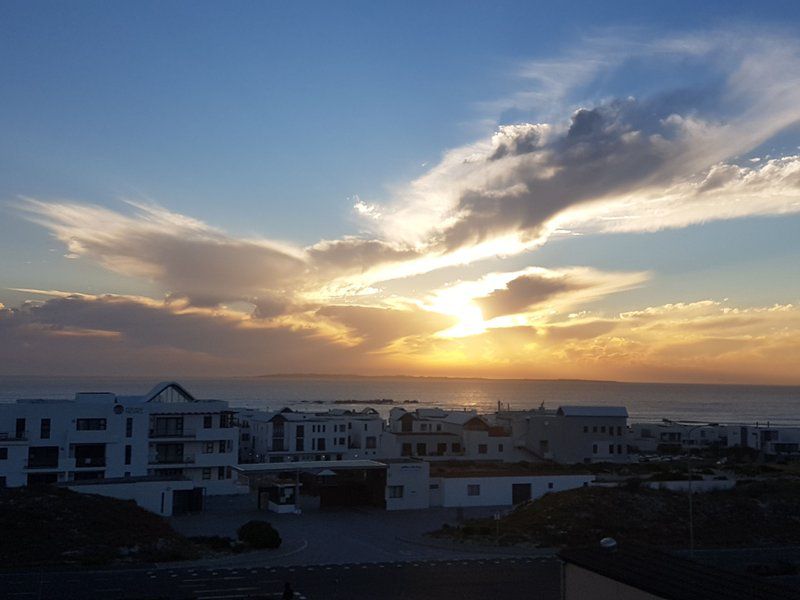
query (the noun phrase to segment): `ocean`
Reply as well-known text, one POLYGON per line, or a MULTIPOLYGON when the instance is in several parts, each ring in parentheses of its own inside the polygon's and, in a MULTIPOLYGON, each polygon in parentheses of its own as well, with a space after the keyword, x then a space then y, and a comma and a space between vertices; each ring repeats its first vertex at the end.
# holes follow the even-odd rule
MULTIPOLYGON (((536 408, 543 403, 547 408, 555 408, 562 404, 585 405, 621 405, 627 407, 632 421, 658 421, 663 418, 725 423, 763 423, 800 425, 800 386, 715 385, 605 382, 598 381, 450 379, 418 378, 361 378, 319 377, 287 378, 265 377, 233 378, 205 378, 187 377, 178 381, 197 397, 227 400, 235 407, 272 408, 289 407, 304 410, 325 410, 332 407, 361 408, 362 404, 347 404, 347 401, 393 400, 394 404, 383 403, 375 406, 384 416, 395 405, 405 405, 408 409, 433 406, 476 409, 482 412, 495 411, 499 402, 514 409, 536 408)), ((157 383, 156 379, 133 377, 42 377, 0 376, 0 403, 23 398, 72 398, 77 391, 110 391, 121 395, 144 394, 157 383)))

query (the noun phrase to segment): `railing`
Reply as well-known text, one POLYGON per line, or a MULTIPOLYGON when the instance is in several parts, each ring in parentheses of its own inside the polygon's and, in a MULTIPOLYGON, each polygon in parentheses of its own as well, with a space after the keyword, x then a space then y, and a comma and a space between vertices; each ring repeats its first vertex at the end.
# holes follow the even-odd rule
POLYGON ((0 440, 7 441, 24 441, 28 440, 29 436, 28 431, 20 431, 16 432, 0 432, 0 440))
POLYGON ((149 438, 194 438, 196 435, 196 431, 192 429, 185 429, 177 431, 169 431, 150 428, 149 433, 149 438))
POLYGON ((101 458, 75 458, 75 468, 85 468, 106 467, 106 462, 105 457, 101 458))
POLYGON ((151 457, 148 462, 150 464, 191 464, 195 463, 195 455, 189 455, 187 456, 163 457, 157 456, 151 457))
POLYGON ((25 469, 58 469, 59 467, 58 461, 55 462, 43 460, 27 460, 25 463, 25 469))

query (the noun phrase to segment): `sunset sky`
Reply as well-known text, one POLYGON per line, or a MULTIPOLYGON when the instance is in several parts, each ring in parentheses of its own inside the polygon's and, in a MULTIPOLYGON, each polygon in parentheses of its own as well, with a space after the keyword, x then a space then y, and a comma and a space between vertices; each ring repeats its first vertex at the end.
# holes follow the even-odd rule
POLYGON ((197 2, 6 2, 0 3, 0 374, 237 375, 298 372, 800 384, 800 2, 473 2, 197 2))

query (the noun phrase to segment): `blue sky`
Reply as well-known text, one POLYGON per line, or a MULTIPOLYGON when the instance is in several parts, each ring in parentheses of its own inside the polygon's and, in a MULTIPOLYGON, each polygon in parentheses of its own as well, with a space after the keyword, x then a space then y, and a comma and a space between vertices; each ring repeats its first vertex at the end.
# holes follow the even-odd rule
MULTIPOLYGON (((470 3, 199 3, 5 2, 0 9, 0 300, 13 311, 28 299, 46 303, 49 297, 16 288, 149 298, 187 297, 189 306, 243 311, 268 296, 270 303, 397 310, 399 305, 436 313, 437 290, 493 272, 519 273, 528 268, 550 269, 546 277, 567 276, 559 270, 580 267, 606 273, 647 273, 646 279, 576 299, 562 314, 590 311, 611 315, 659 305, 731 299, 740 310, 799 302, 800 219, 790 202, 719 217, 714 213, 676 218, 675 223, 609 233, 582 217, 571 237, 547 236, 526 228, 516 249, 490 250, 467 260, 440 253, 445 268, 421 266, 400 277, 386 275, 344 285, 338 275, 322 282, 244 285, 234 294, 227 278, 213 285, 226 290, 182 288, 163 277, 168 260, 131 255, 111 257, 81 237, 96 216, 83 212, 66 226, 62 215, 40 206, 33 217, 18 206, 28 197, 51 207, 58 202, 101 207, 142 221, 187 217, 225 234, 227 240, 265 240, 302 254, 321 240, 370 239, 430 257, 435 231, 424 243, 391 233, 392 226, 408 224, 404 204, 412 188, 447 166, 447 153, 464 152, 505 125, 542 122, 564 127, 576 109, 609 106, 635 96, 639 105, 618 109, 630 127, 661 135, 664 120, 672 113, 713 125, 735 122, 755 140, 727 154, 713 144, 718 159, 678 174, 649 174, 665 189, 718 164, 750 166, 798 153, 800 134, 788 107, 767 105, 784 119, 750 119, 769 100, 728 88, 750 59, 772 61, 780 40, 799 37, 800 7, 796 2, 672 2, 470 3), (654 40, 703 40, 707 35, 719 45, 701 52, 636 51, 654 40), (544 67, 557 73, 544 98, 530 99, 544 67), (352 209, 358 201, 385 215, 379 225, 352 209), (124 201, 161 207, 170 214, 140 215, 124 201), (596 60, 614 65, 581 76, 580 67, 596 60), (746 36, 758 47, 749 57, 746 36), (292 294, 304 287, 302 302, 292 294)), ((365 341, 357 323, 340 321, 335 339, 353 349, 365 341)), ((353 370, 414 369, 417 363, 378 363, 356 352, 353 370)), ((259 371, 260 366, 203 356, 224 371, 259 371)), ((496 329, 541 324, 530 315, 496 323, 496 329)), ((288 312, 286 327, 302 329, 299 313, 288 312)), ((387 340, 387 348, 411 343, 408 335, 387 340)), ((302 256, 301 264, 315 274, 322 268, 302 256)), ((418 216, 428 199, 408 203, 418 216)), ((524 376, 526 363, 502 373, 524 376)), ((484 326, 455 333, 484 334, 484 326)), ((681 378, 679 366, 662 377, 681 378)), ((66 368, 55 356, 52 369, 66 368)))

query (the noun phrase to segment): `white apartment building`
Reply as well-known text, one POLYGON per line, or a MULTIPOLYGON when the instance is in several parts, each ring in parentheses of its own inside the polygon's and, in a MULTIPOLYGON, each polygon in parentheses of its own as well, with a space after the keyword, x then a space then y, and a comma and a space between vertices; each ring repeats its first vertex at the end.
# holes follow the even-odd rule
POLYGON ((628 414, 625 407, 591 406, 562 406, 555 410, 540 409, 525 411, 498 411, 494 417, 495 422, 509 431, 515 448, 526 452, 531 457, 567 464, 599 462, 628 462, 630 458, 628 445, 629 439, 627 424, 628 414))
MULTIPOLYGON (((239 434, 233 423, 233 413, 226 402, 215 400, 198 400, 177 383, 161 383, 144 396, 118 396, 112 393, 77 393, 72 400, 26 399, 0 406, 0 486, 14 487, 36 484, 63 484, 84 491, 98 493, 99 486, 114 486, 114 496, 135 498, 134 488, 146 481, 169 480, 182 483, 168 488, 182 488, 174 501, 186 510, 201 504, 203 494, 228 494, 242 491, 234 482, 231 468, 237 464, 239 434)), ((155 512, 172 513, 165 508, 155 512)))
POLYGON ((633 423, 630 428, 630 445, 640 453, 653 453, 673 449, 687 450, 727 445, 728 433, 728 426, 716 424, 700 425, 666 422, 660 423, 633 423))
POLYGON ((378 412, 371 408, 365 408, 360 411, 337 409, 321 412, 301 412, 285 408, 276 412, 251 410, 241 411, 238 415, 241 431, 241 462, 286 462, 371 459, 382 457, 381 446, 384 433, 384 422, 378 412))

